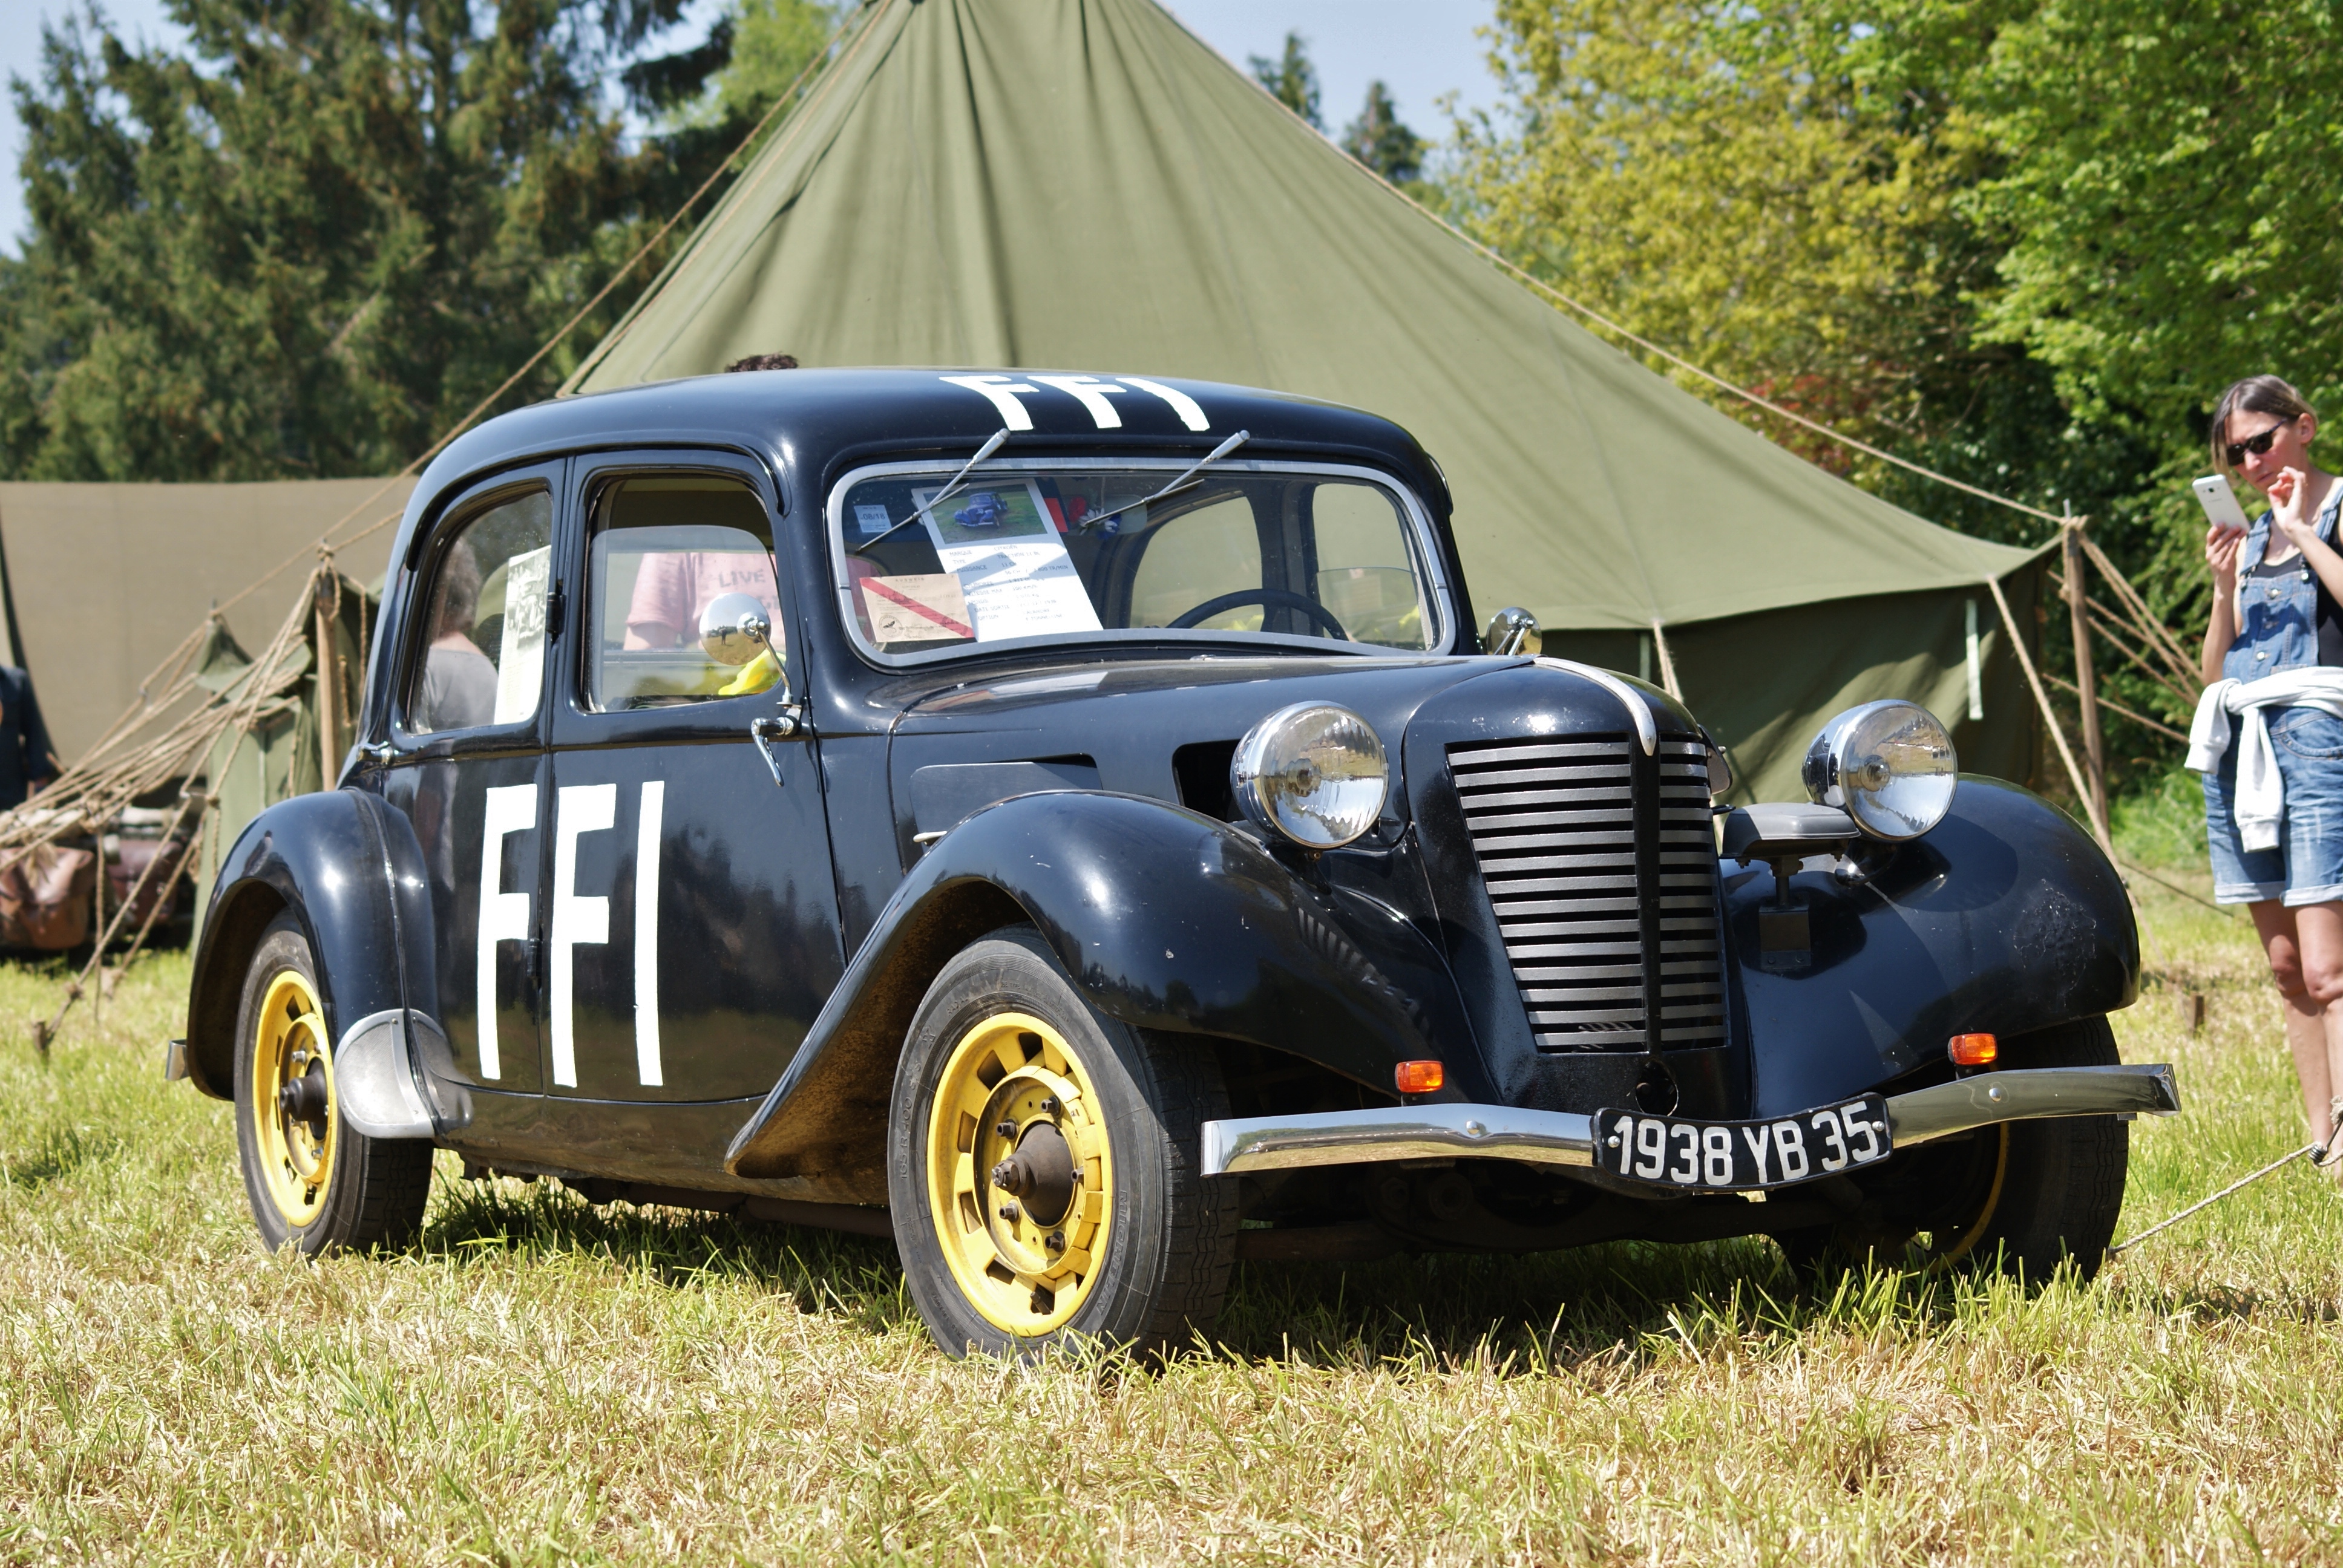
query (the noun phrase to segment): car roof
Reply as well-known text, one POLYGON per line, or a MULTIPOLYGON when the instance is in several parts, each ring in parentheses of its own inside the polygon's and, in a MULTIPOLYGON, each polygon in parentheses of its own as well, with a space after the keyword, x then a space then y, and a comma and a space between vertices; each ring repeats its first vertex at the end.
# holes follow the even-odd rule
MULTIPOLYGON (((571 450, 669 446, 730 448, 760 454, 791 474, 796 487, 827 488, 847 464, 922 454, 964 456, 997 430, 1011 428, 1004 457, 1026 448, 1062 456, 1098 451, 1203 454, 1240 430, 1250 432, 1245 455, 1338 456, 1377 462, 1414 478, 1443 523, 1448 507, 1444 481, 1413 438, 1393 422, 1356 408, 1283 393, 1206 381, 1074 371, 885 367, 768 371, 706 376, 548 401, 500 416, 463 435, 432 462, 414 491, 391 559, 406 559, 417 532, 458 489, 496 470, 571 450)), ((792 512, 819 498, 808 494, 784 499, 792 512)))

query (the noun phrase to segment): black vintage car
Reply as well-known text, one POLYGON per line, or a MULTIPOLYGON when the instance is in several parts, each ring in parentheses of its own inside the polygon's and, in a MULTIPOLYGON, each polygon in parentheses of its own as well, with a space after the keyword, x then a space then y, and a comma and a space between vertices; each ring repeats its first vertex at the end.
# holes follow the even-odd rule
POLYGON ((2024 789, 1956 773, 1946 731, 1910 703, 1854 709, 1815 741, 1805 801, 1725 809, 1726 761, 1691 713, 1647 684, 1553 658, 1518 610, 1473 634, 1440 468, 1402 429, 1361 411, 1231 387, 1104 376, 841 369, 716 377, 530 407, 467 434, 429 467, 396 538, 359 732, 337 789, 272 807, 234 845, 213 892, 172 1072, 236 1105, 244 1174, 263 1238, 306 1251, 401 1241, 417 1227, 435 1148, 485 1171, 557 1178, 591 1199, 684 1205, 894 1236, 918 1306, 946 1350, 1029 1351, 1068 1334, 1161 1347, 1215 1316, 1234 1261, 1774 1235, 1795 1254, 1879 1246, 2035 1271, 2099 1261, 2123 1195, 2130 1116, 2177 1109, 2168 1069, 2119 1065, 2105 1014, 2135 998, 2137 938, 2123 888, 2094 844, 2024 789))

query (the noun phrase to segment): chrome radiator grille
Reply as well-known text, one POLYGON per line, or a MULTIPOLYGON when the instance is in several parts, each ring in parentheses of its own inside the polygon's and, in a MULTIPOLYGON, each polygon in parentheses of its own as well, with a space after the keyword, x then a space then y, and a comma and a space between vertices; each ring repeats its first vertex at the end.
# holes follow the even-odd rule
POLYGON ((1654 1020, 1664 1049, 1721 1045, 1725 1038, 1723 974, 1716 921, 1718 889, 1704 753, 1696 742, 1661 741, 1654 768, 1640 769, 1625 736, 1526 739, 1452 747, 1447 758, 1483 880, 1538 1044, 1546 1050, 1641 1050, 1650 1048, 1654 1020))

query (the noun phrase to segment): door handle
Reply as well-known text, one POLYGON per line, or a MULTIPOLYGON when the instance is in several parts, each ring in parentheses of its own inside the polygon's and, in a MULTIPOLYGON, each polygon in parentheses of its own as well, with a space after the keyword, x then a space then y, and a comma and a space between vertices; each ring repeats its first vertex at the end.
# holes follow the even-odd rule
POLYGON ((773 749, 774 743, 789 738, 799 732, 799 721, 794 713, 785 712, 778 716, 762 716, 751 720, 749 727, 750 735, 766 761, 777 787, 784 787, 784 779, 777 753, 773 749))

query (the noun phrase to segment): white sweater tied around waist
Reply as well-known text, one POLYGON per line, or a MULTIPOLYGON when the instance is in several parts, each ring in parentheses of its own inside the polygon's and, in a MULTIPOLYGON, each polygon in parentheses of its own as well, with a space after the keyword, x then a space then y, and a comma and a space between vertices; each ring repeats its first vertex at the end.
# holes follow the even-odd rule
POLYGON ((2231 715, 2239 717, 2238 760, 2232 808, 2243 849, 2249 852, 2278 848, 2284 814, 2284 789, 2267 721, 2268 709, 2308 706, 2343 720, 2343 668, 2307 666, 2281 671, 2248 682, 2225 678, 2205 689, 2191 724, 2186 767, 2204 774, 2218 768, 2232 741, 2231 715))

